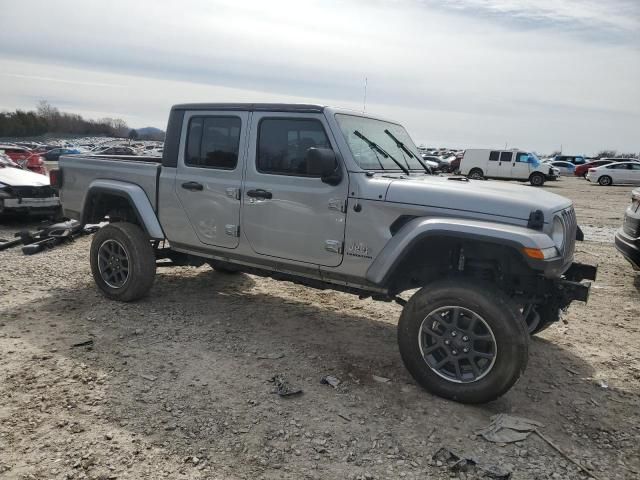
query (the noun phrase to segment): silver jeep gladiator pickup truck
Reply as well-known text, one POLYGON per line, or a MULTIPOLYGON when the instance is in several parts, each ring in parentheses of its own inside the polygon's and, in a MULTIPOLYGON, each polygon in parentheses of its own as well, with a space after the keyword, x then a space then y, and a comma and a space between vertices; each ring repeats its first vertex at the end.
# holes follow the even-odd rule
POLYGON ((57 181, 65 214, 84 223, 110 222, 93 237, 90 255, 93 278, 106 297, 128 302, 147 295, 153 284, 157 261, 198 266, 207 263, 220 272, 246 272, 323 289, 334 289, 380 300, 397 301, 404 306, 398 328, 399 349, 404 363, 418 383, 437 395, 467 403, 487 402, 505 393, 517 380, 527 364, 529 336, 556 321, 573 300, 586 301, 596 268, 572 262, 575 242, 581 236, 570 200, 532 187, 458 177, 439 177, 430 175, 406 129, 395 122, 347 110, 304 104, 185 104, 172 107, 162 159, 73 155, 61 158, 57 181), (398 295, 415 290, 408 302, 398 295))

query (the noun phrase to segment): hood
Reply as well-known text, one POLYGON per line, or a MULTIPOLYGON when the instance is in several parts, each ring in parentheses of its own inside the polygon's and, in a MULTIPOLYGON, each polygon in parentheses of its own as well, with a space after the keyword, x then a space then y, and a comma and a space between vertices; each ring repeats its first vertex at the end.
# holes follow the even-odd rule
POLYGON ((14 167, 0 167, 0 182, 12 186, 44 186, 51 185, 48 176, 40 174, 14 167))
POLYGON ((387 190, 386 201, 411 204, 473 213, 506 217, 528 221, 531 211, 542 210, 547 223, 554 212, 571 206, 572 202, 566 198, 535 187, 498 181, 476 180, 451 180, 452 177, 443 177, 424 176, 411 178, 393 180, 387 190))

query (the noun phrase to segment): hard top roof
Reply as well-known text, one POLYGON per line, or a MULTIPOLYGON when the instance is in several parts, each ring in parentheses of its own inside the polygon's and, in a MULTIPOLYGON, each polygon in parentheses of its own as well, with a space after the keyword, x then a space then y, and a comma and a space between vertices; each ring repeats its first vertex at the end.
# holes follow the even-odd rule
POLYGON ((289 112, 316 113, 323 113, 325 106, 313 104, 296 104, 274 103, 191 103, 189 104, 178 104, 173 106, 171 110, 219 110, 242 111, 266 111, 289 112))

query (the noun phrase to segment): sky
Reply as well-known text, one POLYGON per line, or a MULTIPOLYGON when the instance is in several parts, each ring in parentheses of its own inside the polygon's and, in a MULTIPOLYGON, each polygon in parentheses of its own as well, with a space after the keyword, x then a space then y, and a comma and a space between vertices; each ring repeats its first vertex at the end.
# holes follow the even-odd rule
POLYGON ((164 129, 171 104, 190 102, 308 102, 357 109, 394 119, 405 126, 417 144, 454 147, 521 148, 545 153, 562 148, 564 153, 591 154, 603 149, 640 152, 640 0, 281 0, 257 1, 211 0, 114 0, 98 2, 82 0, 0 0, 4 28, 0 30, 0 110, 32 109, 43 99, 62 110, 92 118, 121 117, 132 127, 155 126, 164 129))

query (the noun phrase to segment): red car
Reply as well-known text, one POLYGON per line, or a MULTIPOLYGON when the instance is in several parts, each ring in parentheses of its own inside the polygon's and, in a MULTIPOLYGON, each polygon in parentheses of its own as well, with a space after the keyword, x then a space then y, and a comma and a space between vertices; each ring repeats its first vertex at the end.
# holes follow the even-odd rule
POLYGON ((38 154, 33 152, 26 148, 13 145, 4 145, 0 144, 0 152, 4 152, 10 159, 23 168, 25 168, 39 174, 47 175, 48 172, 46 168, 44 159, 38 154))

